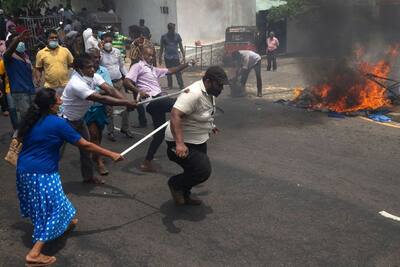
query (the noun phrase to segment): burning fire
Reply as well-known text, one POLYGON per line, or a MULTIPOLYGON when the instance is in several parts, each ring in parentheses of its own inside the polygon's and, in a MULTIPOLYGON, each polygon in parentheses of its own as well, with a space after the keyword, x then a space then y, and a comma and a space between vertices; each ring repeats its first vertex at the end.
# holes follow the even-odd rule
POLYGON ((375 110, 379 108, 391 106, 391 101, 388 99, 386 89, 366 77, 366 74, 370 73, 382 77, 388 77, 391 71, 390 60, 399 55, 399 45, 390 48, 385 54, 384 58, 373 64, 363 60, 364 54, 364 50, 360 47, 355 51, 356 65, 356 70, 343 71, 335 76, 332 81, 317 85, 311 88, 312 93, 317 100, 317 104, 312 105, 312 108, 319 109, 328 109, 339 113, 350 112, 361 110, 375 110))

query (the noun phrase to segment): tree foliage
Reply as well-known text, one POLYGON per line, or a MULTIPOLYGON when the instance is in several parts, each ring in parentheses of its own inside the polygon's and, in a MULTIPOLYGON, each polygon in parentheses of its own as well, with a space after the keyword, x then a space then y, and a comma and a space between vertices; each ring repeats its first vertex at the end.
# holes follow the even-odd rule
POLYGON ((268 20, 271 21, 277 21, 285 18, 289 18, 295 16, 308 10, 319 3, 322 0, 286 0, 287 3, 283 5, 271 8, 268 15, 268 20))
POLYGON ((2 8, 9 14, 13 14, 17 13, 22 10, 26 14, 30 15, 30 14, 34 13, 35 10, 47 7, 49 4, 50 0, 2 0, 2 8))

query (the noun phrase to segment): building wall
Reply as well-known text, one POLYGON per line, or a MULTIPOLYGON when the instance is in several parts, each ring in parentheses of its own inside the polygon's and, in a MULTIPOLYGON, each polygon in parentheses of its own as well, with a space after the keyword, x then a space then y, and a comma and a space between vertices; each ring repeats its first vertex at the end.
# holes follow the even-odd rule
POLYGON ((195 41, 199 40, 204 44, 218 42, 224 40, 226 28, 230 26, 244 25, 255 26, 256 14, 256 0, 201 0, 197 1, 177 0, 177 29, 186 45, 194 45, 195 41))
POLYGON ((116 12, 122 20, 122 30, 126 35, 129 31, 128 30, 129 26, 134 25, 138 25, 141 18, 145 19, 145 25, 150 28, 152 36, 152 41, 159 43, 162 34, 164 34, 167 30, 167 25, 169 22, 176 23, 176 0, 115 0, 116 8, 116 12), (163 14, 159 8, 164 6, 168 7, 169 14, 163 14))

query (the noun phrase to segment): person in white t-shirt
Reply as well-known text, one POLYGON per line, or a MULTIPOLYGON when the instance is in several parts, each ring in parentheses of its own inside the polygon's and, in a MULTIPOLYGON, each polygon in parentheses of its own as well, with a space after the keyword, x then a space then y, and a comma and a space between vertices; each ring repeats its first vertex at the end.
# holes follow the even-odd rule
POLYGON ((97 34, 98 34, 97 30, 89 28, 83 32, 83 36, 85 48, 85 52, 88 52, 90 48, 99 48, 99 41, 97 38, 97 34))
MULTIPOLYGON (((114 88, 107 84, 103 78, 99 74, 95 73, 94 63, 90 55, 85 54, 75 59, 74 64, 75 71, 65 88, 65 89, 61 98, 63 102, 61 109, 61 116, 66 119, 71 125, 75 129, 80 133, 83 138, 90 140, 87 125, 83 119, 90 106, 93 104, 93 101, 114 106, 125 106, 132 109, 136 108, 136 102, 125 99, 123 95, 114 88), (101 94, 96 91, 96 86, 100 87, 105 93, 105 95, 101 94)), ((94 176, 93 165, 90 152, 85 151, 80 149, 81 172, 85 183, 99 184, 103 184, 103 181, 94 176)))
POLYGON ((170 123, 167 128, 165 134, 165 138, 168 146, 167 153, 169 159, 182 167, 184 171, 180 174, 171 177, 168 182, 172 197, 177 205, 199 205, 203 202, 190 197, 192 187, 204 182, 208 179, 211 174, 211 166, 210 161, 207 155, 207 143, 210 133, 216 133, 219 131, 214 124, 215 104, 215 99, 222 91, 224 85, 228 84, 228 79, 226 73, 221 67, 213 66, 207 70, 202 80, 196 82, 187 88, 188 92, 181 94, 176 101, 172 109, 170 123))
POLYGON ((237 76, 241 76, 240 82, 242 87, 245 88, 247 82, 248 76, 251 70, 254 69, 256 75, 257 85, 257 96, 262 98, 262 89, 261 66, 261 56, 253 51, 247 50, 239 50, 232 53, 232 57, 237 69, 237 76))

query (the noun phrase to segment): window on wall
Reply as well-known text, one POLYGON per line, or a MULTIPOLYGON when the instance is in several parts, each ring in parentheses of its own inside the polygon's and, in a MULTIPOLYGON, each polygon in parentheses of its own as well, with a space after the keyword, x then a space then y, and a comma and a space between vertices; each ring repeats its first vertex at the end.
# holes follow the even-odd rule
POLYGON ((169 14, 169 10, 168 6, 161 6, 160 8, 161 14, 169 14))

